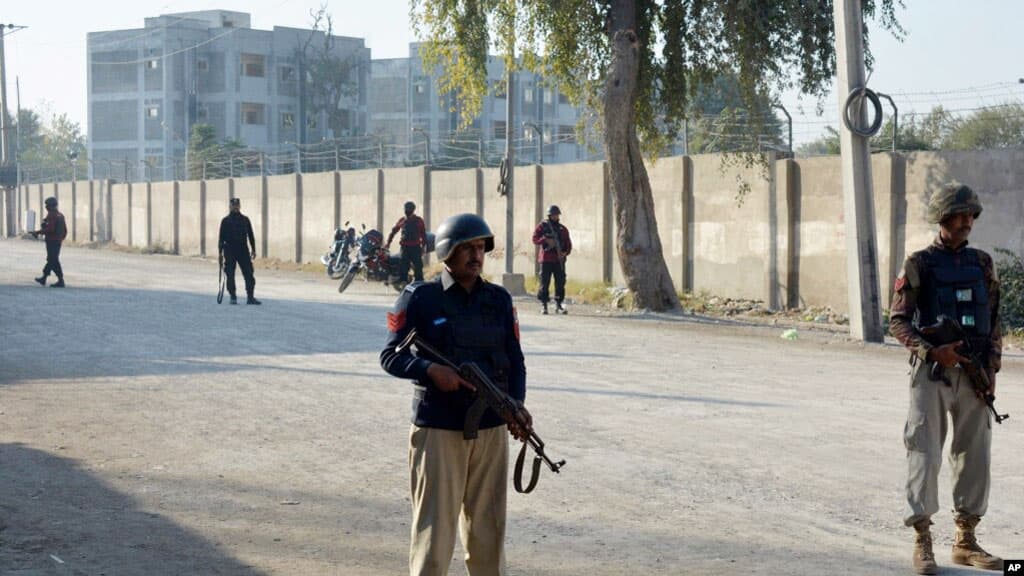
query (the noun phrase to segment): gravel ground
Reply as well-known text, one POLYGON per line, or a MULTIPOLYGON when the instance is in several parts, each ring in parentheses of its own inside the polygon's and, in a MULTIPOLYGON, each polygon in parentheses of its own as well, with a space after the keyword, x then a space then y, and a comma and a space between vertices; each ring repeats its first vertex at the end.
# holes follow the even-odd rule
MULTIPOLYGON (((63 260, 69 287, 61 292, 31 282, 44 261, 43 243, 0 239, 0 574, 288 574, 392 575, 405 573, 410 519, 406 442, 411 387, 384 374, 376 358, 385 335, 384 314, 395 298, 381 285, 357 284, 342 296, 325 276, 291 271, 257 270, 257 293, 264 307, 216 305, 216 263, 203 259, 66 247, 63 260)), ((531 300, 519 305, 528 372, 528 404, 552 457, 569 460, 561 475, 546 473, 533 495, 509 494, 508 574, 520 575, 729 574, 908 574, 911 533, 901 522, 905 456, 901 436, 907 404, 907 356, 898 346, 858 344, 833 331, 802 331, 796 342, 778 338, 783 327, 657 315, 609 315, 595 308, 575 307, 569 316, 540 316, 531 300)), ((999 405, 1015 417, 994 432, 991 511, 979 529, 984 546, 1007 557, 1024 557, 1024 358, 1011 354, 999 379, 999 405)), ((948 478, 945 472, 936 529, 938 558, 945 575, 976 572, 947 566, 952 533, 948 478)), ((451 573, 466 574, 457 559, 451 573)))

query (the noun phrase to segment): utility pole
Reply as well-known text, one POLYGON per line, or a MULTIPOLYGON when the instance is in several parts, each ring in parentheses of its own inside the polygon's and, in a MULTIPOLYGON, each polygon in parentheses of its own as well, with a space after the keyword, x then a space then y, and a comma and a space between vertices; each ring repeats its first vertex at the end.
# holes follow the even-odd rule
POLYGON ((515 132, 515 107, 514 103, 515 91, 515 55, 513 50, 506 68, 506 100, 507 104, 505 129, 506 149, 505 162, 506 174, 504 183, 506 194, 506 203, 505 269, 502 279, 502 284, 513 296, 525 294, 525 275, 513 273, 514 251, 514 175, 515 153, 513 136, 515 132))
MULTIPOLYGON (((879 280, 869 143, 868 138, 854 133, 841 121, 840 126, 840 142, 846 230, 848 299, 851 336, 863 341, 882 342, 883 338, 879 280)), ((865 124, 864 98, 851 98, 853 93, 866 88, 863 42, 863 13, 861 0, 834 0, 834 12, 840 117, 845 117, 848 105, 855 107, 850 112, 851 121, 859 127, 865 124)))

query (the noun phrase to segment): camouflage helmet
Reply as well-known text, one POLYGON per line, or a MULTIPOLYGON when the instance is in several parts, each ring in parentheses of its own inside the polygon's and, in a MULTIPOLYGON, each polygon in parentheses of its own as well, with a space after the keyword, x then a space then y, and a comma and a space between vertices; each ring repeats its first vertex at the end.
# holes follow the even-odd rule
POLYGON ((971 213, 977 219, 982 211, 982 206, 976 193, 968 186, 958 182, 953 182, 945 185, 930 198, 928 206, 928 221, 934 224, 939 224, 952 215, 962 213, 971 213))

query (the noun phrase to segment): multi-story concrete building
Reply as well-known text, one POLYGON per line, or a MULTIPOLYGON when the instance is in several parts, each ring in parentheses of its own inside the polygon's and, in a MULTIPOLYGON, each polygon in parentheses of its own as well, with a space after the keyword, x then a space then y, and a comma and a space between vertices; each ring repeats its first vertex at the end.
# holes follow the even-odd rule
POLYGON ((546 84, 540 76, 524 70, 517 74, 513 94, 516 125, 508 132, 506 125, 506 86, 504 61, 498 57, 489 57, 487 66, 489 93, 484 99, 480 116, 459 135, 459 113, 451 96, 437 93, 439 71, 426 71, 419 55, 420 44, 410 44, 408 58, 372 60, 368 131, 393 145, 398 160, 423 161, 428 133, 435 164, 439 166, 472 164, 475 156, 483 156, 484 163, 490 164, 504 153, 505 133, 510 132, 516 146, 518 159, 530 162, 539 159, 538 130, 543 132, 543 160, 548 163, 571 162, 593 158, 593 153, 576 141, 575 130, 581 111, 554 87, 546 84))
POLYGON ((329 40, 323 32, 282 27, 265 30, 252 30, 248 13, 212 10, 162 15, 145 19, 144 28, 89 33, 87 37, 88 63, 88 143, 92 177, 123 177, 126 164, 129 178, 169 179, 183 176, 188 135, 195 123, 212 124, 218 138, 236 139, 249 148, 273 153, 295 143, 301 144, 366 133, 370 54, 362 39, 332 36, 329 40), (338 63, 327 81, 337 82, 334 105, 324 104, 323 92, 301 80, 312 67, 322 65, 326 58, 338 63))

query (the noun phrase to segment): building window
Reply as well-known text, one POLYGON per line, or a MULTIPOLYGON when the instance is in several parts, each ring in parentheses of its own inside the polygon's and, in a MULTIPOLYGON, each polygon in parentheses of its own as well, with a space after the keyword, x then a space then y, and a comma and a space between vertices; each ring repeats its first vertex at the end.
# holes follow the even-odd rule
POLYGON ((307 128, 312 129, 317 129, 318 125, 318 119, 316 115, 308 115, 306 123, 307 124, 307 128))
POLYGON ((264 104, 256 103, 249 103, 243 102, 241 106, 242 124, 251 125, 261 125, 265 124, 264 114, 265 106, 264 104))
POLYGON ((424 94, 426 90, 425 84, 421 83, 416 83, 414 87, 414 90, 416 94, 424 94))
POLYGON ((286 83, 290 83, 295 81, 295 69, 290 66, 281 66, 280 69, 280 78, 281 82, 286 83))
POLYGON ((293 112, 281 112, 281 126, 287 128, 294 127, 295 120, 295 116, 293 112))
POLYGON ((493 138, 499 140, 504 140, 506 137, 506 121, 494 121, 492 125, 493 138))
POLYGON ((160 114, 160 107, 155 105, 151 105, 146 107, 146 118, 159 118, 160 114))
POLYGON ((209 68, 209 64, 208 60, 204 58, 199 58, 196 63, 197 71, 202 72, 207 72, 209 68))
POLYGON ((145 63, 146 69, 151 70, 155 70, 159 68, 160 59, 148 59, 145 63))
POLYGON ((241 75, 249 77, 264 77, 264 56, 255 54, 241 54, 241 75))
POLYGON ((559 93, 558 98, 559 104, 570 104, 568 96, 562 93, 559 93))
POLYGON ((532 88, 529 88, 524 91, 523 97, 524 103, 531 104, 534 100, 534 94, 532 88))
POLYGON ((554 95, 552 89, 544 89, 544 103, 549 105, 554 103, 554 95))

